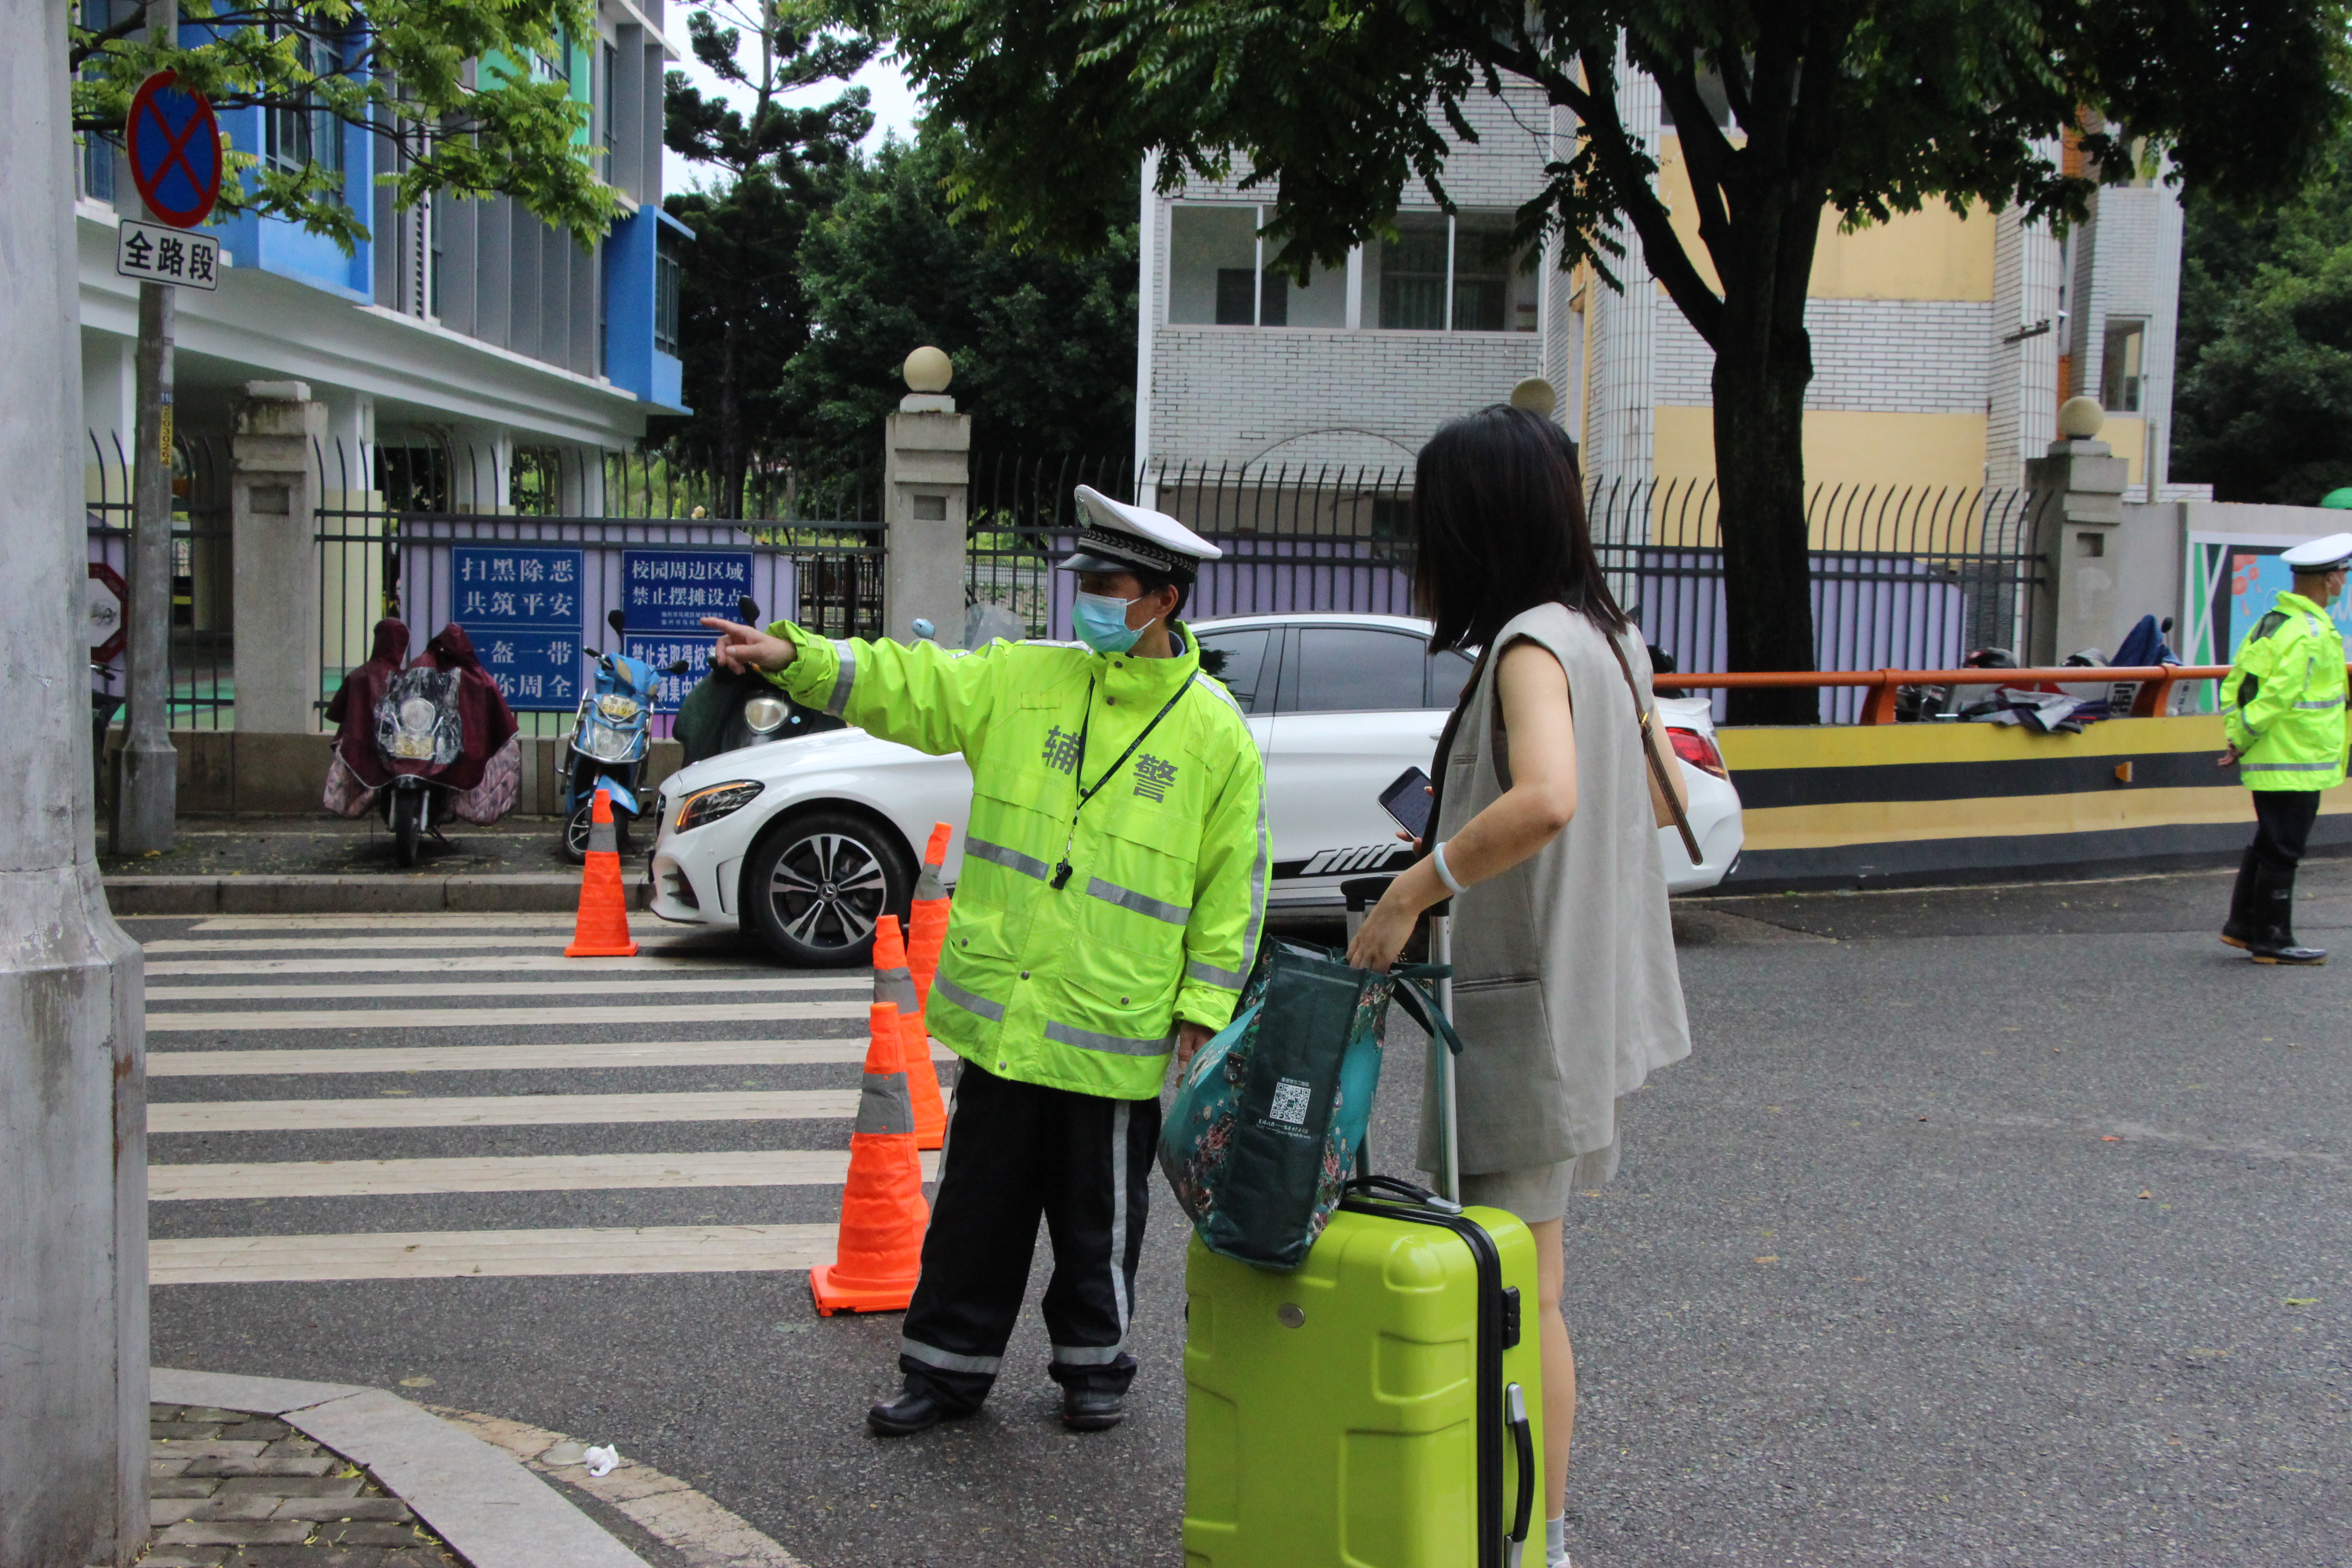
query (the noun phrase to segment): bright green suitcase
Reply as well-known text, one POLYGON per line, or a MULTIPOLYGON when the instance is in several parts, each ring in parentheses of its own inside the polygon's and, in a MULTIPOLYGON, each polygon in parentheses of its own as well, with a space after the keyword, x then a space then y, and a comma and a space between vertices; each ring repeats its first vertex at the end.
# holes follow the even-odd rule
POLYGON ((1195 1237, 1187 1254, 1187 1480, 1182 1537, 1187 1568, 1511 1568, 1519 1562, 1541 1473, 1541 1376, 1534 1240, 1521 1221, 1498 1208, 1457 1208, 1405 1185, 1375 1177, 1376 1194, 1351 1193, 1297 1271, 1267 1272, 1210 1253, 1195 1237))

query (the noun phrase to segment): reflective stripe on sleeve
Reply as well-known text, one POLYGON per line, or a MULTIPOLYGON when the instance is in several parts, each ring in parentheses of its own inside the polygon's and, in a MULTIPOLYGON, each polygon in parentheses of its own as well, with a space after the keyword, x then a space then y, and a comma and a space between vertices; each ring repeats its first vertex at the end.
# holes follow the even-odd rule
POLYGON ((2298 710, 2330 710, 2345 706, 2346 698, 2339 697, 2335 699, 2314 701, 2299 701, 2294 705, 2298 710))
MULTIPOLYGON (((1190 907, 1175 905, 1096 878, 1090 878, 1087 891, 1089 896, 1156 920, 1181 926, 1187 923, 1191 911, 1190 907)), ((1042 862, 1039 876, 1043 875, 1042 862)))
POLYGON ((2341 764, 2333 761, 2307 763, 2240 763, 2241 772, 2271 772, 2326 773, 2336 771, 2341 764))
POLYGON ((1165 1054, 1173 1049, 1175 1036, 1172 1029, 1163 1037, 1149 1039, 1130 1038, 1081 1029, 1061 1023, 1048 1021, 1042 1031, 1047 1039, 1082 1049, 1129 1056, 1145 1057, 1165 1054))
POLYGON ((838 640, 834 644, 839 662, 835 684, 824 710, 833 717, 843 717, 851 696, 856 678, 856 655, 854 644, 846 640, 838 640))
POLYGON ((942 995, 968 1012, 992 1022, 1002 1023, 1004 1016, 1004 1006, 971 992, 940 975, 935 979, 932 987, 935 994, 942 995))
POLYGON ((1187 963, 1186 973, 1188 978, 1237 992, 1243 988, 1247 980, 1244 974, 1221 969, 1199 960, 1192 960, 1187 963))
POLYGON ((1041 881, 1048 879, 1049 868, 1045 862, 1005 847, 967 835, 966 852, 971 856, 1041 881))

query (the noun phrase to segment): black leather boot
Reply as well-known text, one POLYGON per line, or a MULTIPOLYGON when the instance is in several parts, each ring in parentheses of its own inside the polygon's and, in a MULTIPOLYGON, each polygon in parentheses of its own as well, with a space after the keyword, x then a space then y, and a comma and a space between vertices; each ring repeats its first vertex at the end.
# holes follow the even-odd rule
POLYGON ((2242 950, 2247 949, 2254 930, 2252 905, 2258 860, 2251 847, 2245 852, 2234 883, 2228 916, 2221 932, 2221 940, 2224 944, 2242 950))
POLYGON ((1066 1428, 1076 1431, 1097 1431, 1113 1427, 1123 1420, 1123 1394, 1075 1386, 1066 1386, 1064 1391, 1062 1421, 1066 1428))
POLYGON ((867 1419, 870 1427, 879 1436, 902 1436, 925 1431, 945 1420, 960 1419, 970 1412, 951 1410, 928 1394, 908 1389, 893 1401, 874 1405, 869 1410, 867 1419))
POLYGON ((2283 872, 2265 865, 2257 869, 2253 904, 2255 934, 2247 944, 2252 960, 2257 963, 2306 966, 2325 964, 2326 952, 2297 945, 2292 931, 2293 871, 2283 872))

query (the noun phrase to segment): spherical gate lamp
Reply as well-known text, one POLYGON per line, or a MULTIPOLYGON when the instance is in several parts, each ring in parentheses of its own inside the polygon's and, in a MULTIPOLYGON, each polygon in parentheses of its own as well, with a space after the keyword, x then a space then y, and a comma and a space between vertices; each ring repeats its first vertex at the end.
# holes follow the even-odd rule
POLYGON ((904 362, 903 375, 908 390, 918 394, 933 395, 945 393, 951 383, 953 369, 949 354, 937 347, 926 345, 914 350, 904 362))
POLYGON ((2085 395, 2068 398, 2058 410, 2057 422, 2061 438, 2072 441, 2087 441, 2095 438, 2105 424, 2105 413, 2095 398, 2085 395))
POLYGON ((1557 407, 1557 395, 1551 384, 1542 377, 1531 377, 1516 384, 1508 400, 1511 406, 1536 413, 1539 417, 1549 419, 1557 407))

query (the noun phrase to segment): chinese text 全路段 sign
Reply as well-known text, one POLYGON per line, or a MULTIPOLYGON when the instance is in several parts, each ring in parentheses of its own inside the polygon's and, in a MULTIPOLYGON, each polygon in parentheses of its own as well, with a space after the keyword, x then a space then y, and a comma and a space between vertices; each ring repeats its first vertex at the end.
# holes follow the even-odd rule
POLYGON ((570 711, 576 706, 582 680, 583 551, 504 544, 453 548, 451 617, 469 634, 484 668, 515 710, 570 711))

